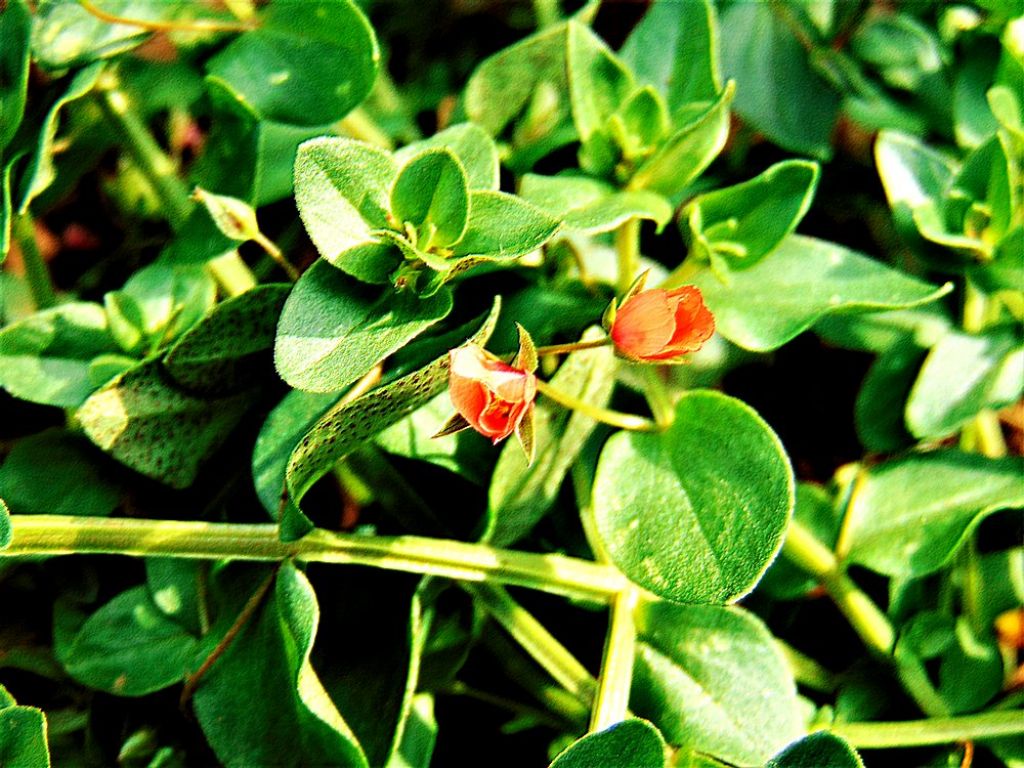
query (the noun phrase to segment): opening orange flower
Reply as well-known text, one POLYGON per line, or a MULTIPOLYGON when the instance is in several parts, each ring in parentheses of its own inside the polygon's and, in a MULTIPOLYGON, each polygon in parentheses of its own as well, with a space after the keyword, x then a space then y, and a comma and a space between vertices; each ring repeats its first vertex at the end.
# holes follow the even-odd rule
POLYGON ((700 290, 689 284, 673 290, 651 289, 629 296, 615 312, 610 331, 610 335, 618 351, 626 357, 639 361, 668 362, 685 354, 698 351, 713 334, 715 328, 714 317, 705 305, 700 290))

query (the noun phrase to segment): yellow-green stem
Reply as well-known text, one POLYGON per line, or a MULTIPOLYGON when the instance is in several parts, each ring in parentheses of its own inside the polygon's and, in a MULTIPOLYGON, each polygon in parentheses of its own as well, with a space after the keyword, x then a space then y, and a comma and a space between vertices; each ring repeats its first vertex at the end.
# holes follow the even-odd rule
POLYGON ((257 232, 252 239, 283 269, 290 281, 295 282, 299 276, 298 270, 288 261, 279 247, 261 232, 257 232))
POLYGON ((22 215, 14 218, 13 225, 13 235, 20 248, 26 281, 34 304, 37 309, 45 309, 56 305, 56 295, 48 268, 40 253, 36 242, 34 225, 29 215, 22 215))
POLYGON ((595 406, 552 387, 547 383, 538 378, 537 383, 538 392, 565 407, 579 412, 599 422, 624 429, 636 431, 659 431, 659 426, 649 419, 631 414, 627 414, 595 406))
POLYGON ((521 586, 561 595, 605 602, 625 588, 626 578, 609 566, 569 557, 528 553, 456 541, 412 536, 384 537, 341 534, 318 529, 296 542, 280 542, 276 524, 237 524, 115 518, 94 518, 53 515, 12 515, 10 519, 12 540, 0 557, 112 554, 141 557, 160 556, 199 559, 225 559, 276 562, 295 557, 303 561, 360 565, 474 582, 492 582, 521 586))
POLYGON ((577 351, 603 347, 609 345, 613 342, 610 337, 606 337, 596 340, 537 347, 536 351, 539 356, 546 356, 568 354, 577 351))
POLYGON ((925 746, 1013 736, 1024 733, 1024 717, 1019 711, 1009 712, 990 712, 953 717, 899 722, 835 723, 830 730, 844 738, 857 748, 877 749, 882 748, 925 746))
POLYGON ((194 19, 186 21, 172 21, 139 19, 119 16, 105 11, 97 6, 90 0, 79 0, 79 4, 89 13, 99 19, 108 23, 133 26, 137 26, 151 32, 184 31, 205 33, 216 32, 245 32, 253 29, 257 26, 252 23, 213 19, 194 19))
POLYGON ((630 218, 617 229, 615 235, 615 242, 618 259, 618 287, 619 293, 625 293, 631 286, 639 271, 640 265, 640 220, 636 218, 630 218))
POLYGON ((591 732, 601 731, 625 719, 629 712, 628 708, 635 652, 636 634, 633 616, 637 595, 633 588, 627 588, 616 595, 611 605, 608 630, 597 694, 594 702, 590 727, 591 732))

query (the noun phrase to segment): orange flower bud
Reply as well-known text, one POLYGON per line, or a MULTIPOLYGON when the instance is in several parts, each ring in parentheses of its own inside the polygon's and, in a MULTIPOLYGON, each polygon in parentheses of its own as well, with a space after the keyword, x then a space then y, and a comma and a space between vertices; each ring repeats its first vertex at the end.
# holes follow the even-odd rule
POLYGON ((477 345, 467 345, 450 351, 449 394, 454 407, 467 424, 496 444, 521 428, 525 421, 529 422, 536 394, 536 378, 531 371, 514 367, 492 357, 477 345))
POLYGON ((629 358, 640 361, 663 362, 699 350, 712 335, 715 328, 714 317, 704 304, 700 290, 694 286, 683 286, 674 290, 650 289, 628 297, 615 313, 610 332, 611 337, 619 352, 629 358))

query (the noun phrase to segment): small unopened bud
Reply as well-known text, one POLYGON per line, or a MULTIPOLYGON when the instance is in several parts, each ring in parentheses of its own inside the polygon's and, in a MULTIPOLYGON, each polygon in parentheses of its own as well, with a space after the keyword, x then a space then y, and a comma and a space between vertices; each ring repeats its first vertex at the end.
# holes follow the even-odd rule
POLYGON ((217 195, 198 187, 194 190, 192 198, 204 205, 219 230, 226 236, 237 241, 246 241, 256 239, 260 236, 255 210, 245 202, 232 197, 217 195))

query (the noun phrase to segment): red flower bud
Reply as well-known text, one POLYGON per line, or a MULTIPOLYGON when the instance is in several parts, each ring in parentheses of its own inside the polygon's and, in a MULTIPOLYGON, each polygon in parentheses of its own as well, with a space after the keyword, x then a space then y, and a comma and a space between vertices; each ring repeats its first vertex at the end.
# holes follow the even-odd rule
POLYGON ((683 286, 674 290, 656 289, 646 290, 627 298, 617 310, 610 331, 611 338, 620 353, 629 358, 644 361, 667 361, 685 354, 697 351, 713 335, 715 327, 714 317, 704 304, 700 290, 694 286, 683 286))
POLYGON ((457 411, 473 429, 497 443, 519 429, 525 420, 529 421, 536 395, 536 378, 532 372, 514 367, 492 357, 477 345, 467 345, 450 351, 449 393, 452 403, 457 411))

